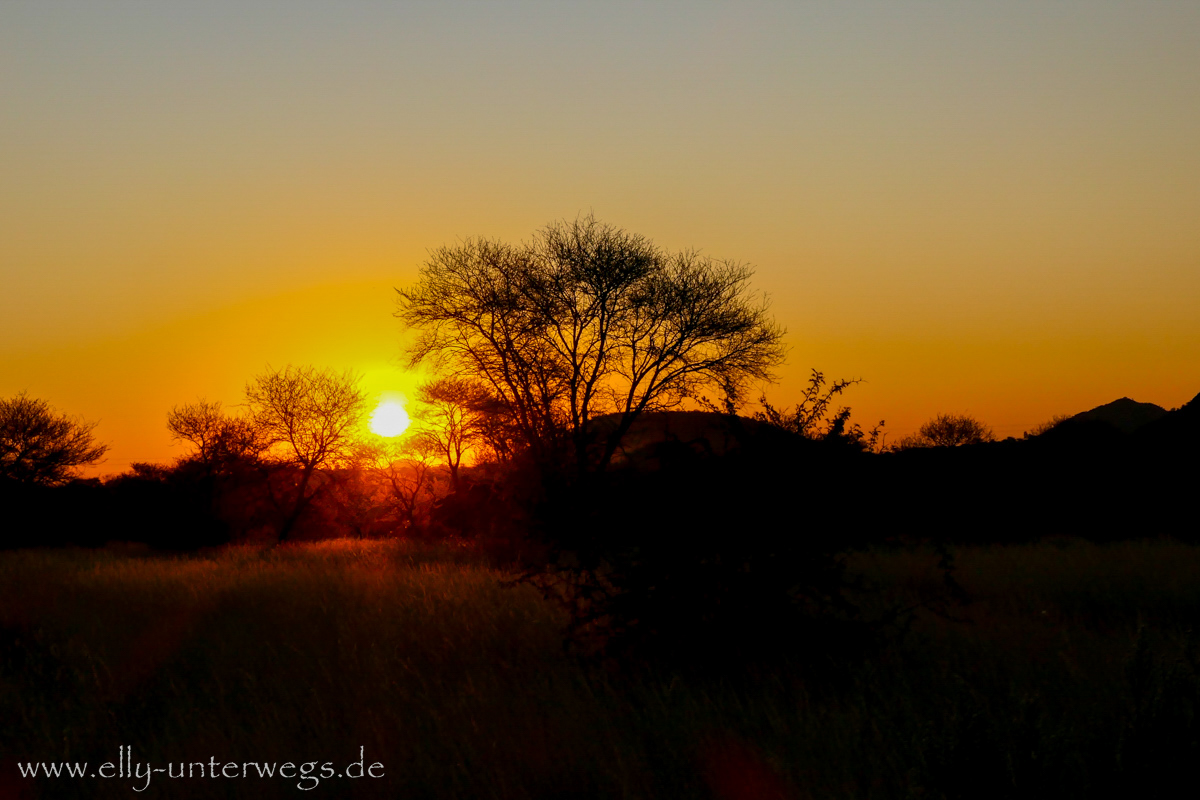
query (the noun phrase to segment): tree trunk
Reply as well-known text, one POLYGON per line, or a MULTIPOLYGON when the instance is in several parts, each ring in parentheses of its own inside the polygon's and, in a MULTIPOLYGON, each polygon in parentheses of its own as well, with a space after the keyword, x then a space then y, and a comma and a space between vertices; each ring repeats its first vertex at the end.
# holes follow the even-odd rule
POLYGON ((314 470, 313 466, 307 466, 303 471, 300 483, 297 489, 297 496, 292 510, 284 522, 279 534, 279 542, 282 543, 286 541, 299 518, 311 498, 306 496, 306 490, 314 470))

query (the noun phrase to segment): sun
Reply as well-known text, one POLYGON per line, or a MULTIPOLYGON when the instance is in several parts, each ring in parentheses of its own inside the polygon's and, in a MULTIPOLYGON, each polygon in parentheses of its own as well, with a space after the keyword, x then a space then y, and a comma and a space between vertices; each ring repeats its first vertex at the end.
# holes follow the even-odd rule
POLYGON ((401 400, 384 397, 379 403, 371 415, 369 426, 372 432, 383 437, 395 437, 401 435, 410 425, 410 418, 401 400))

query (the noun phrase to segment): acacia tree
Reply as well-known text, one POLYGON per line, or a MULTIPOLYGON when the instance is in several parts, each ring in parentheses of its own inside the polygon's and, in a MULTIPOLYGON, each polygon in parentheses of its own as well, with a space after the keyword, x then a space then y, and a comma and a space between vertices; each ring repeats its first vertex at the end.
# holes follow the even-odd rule
POLYGON ((949 414, 939 414, 921 426, 917 434, 903 438, 897 445, 898 450, 928 447, 951 447, 995 441, 995 437, 991 429, 981 422, 967 415, 949 414))
POLYGON ((192 444, 196 449, 193 459, 211 469, 219 470, 232 463, 257 460, 270 445, 265 431, 257 426, 248 418, 229 415, 224 412, 220 402, 211 402, 201 399, 196 402, 173 407, 167 416, 167 427, 175 440, 192 444))
POLYGON ((588 217, 550 224, 522 246, 480 239, 434 251, 421 270, 415 287, 399 290, 399 318, 422 332, 409 354, 412 365, 428 360, 449 374, 481 381, 505 408, 521 438, 540 462, 550 460, 567 444, 579 470, 604 469, 636 418, 643 412, 673 408, 710 385, 736 400, 751 381, 772 379, 772 369, 783 362, 782 331, 767 315, 767 303, 748 289, 752 271, 739 263, 708 258, 691 251, 670 254, 646 239, 588 217), (596 438, 593 422, 597 416, 611 413, 617 416, 594 461, 588 453, 596 438))
POLYGON ((316 472, 351 465, 360 452, 358 438, 360 426, 367 411, 367 395, 358 387, 359 378, 351 372, 338 373, 332 370, 289 366, 279 369, 269 369, 247 384, 245 391, 250 422, 282 461, 298 471, 287 505, 289 510, 281 527, 279 538, 285 541, 304 510, 321 489, 312 482, 316 472))
POLYGON ((20 482, 52 485, 64 483, 76 475, 76 468, 98 462, 108 450, 108 446, 95 441, 93 434, 96 424, 57 414, 46 401, 29 397, 23 392, 10 399, 0 399, 0 477, 20 482))
POLYGON ((456 248, 442 248, 432 253, 428 262, 422 267, 418 284, 409 290, 398 290, 400 307, 397 313, 408 325, 422 329, 421 335, 409 353, 412 366, 427 360, 451 376, 476 379, 492 389, 500 403, 508 410, 523 441, 540 456, 552 449, 562 426, 557 416, 563 393, 560 366, 553 359, 539 331, 539 317, 524 289, 530 270, 526 254, 508 244, 470 239, 456 248))

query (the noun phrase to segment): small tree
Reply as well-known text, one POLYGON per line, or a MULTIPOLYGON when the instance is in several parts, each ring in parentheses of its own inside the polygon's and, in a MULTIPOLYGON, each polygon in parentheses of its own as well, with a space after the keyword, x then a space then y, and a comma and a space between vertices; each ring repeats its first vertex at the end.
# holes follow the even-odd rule
POLYGON ((755 419, 795 433, 807 439, 844 442, 860 450, 874 451, 881 446, 882 430, 885 422, 881 420, 875 427, 865 432, 858 423, 850 424, 851 408, 845 407, 833 408, 832 403, 834 398, 851 386, 860 383, 862 379, 839 379, 828 385, 823 373, 813 368, 809 384, 803 392, 800 401, 791 412, 777 409, 767 402, 765 395, 759 399, 763 409, 753 415, 755 419))
POLYGON ((168 412, 167 426, 174 440, 191 443, 196 449, 193 459, 214 471, 221 471, 224 467, 237 462, 257 460, 270 445, 264 430, 254 424, 250 419, 228 415, 223 412, 220 402, 209 402, 202 399, 196 402, 174 407, 168 412))
POLYGON ((917 434, 903 438, 896 447, 901 450, 930 447, 953 447, 995 441, 994 435, 990 428, 969 415, 940 414, 922 425, 917 434))
POLYGON ((448 377, 425 383, 419 388, 418 399, 423 408, 418 417, 424 426, 417 436, 443 459, 449 471, 452 490, 459 491, 459 469, 466 454, 478 455, 487 445, 491 426, 488 417, 498 409, 491 409, 493 398, 481 382, 453 377, 448 377))
POLYGON ((1027 439, 1034 438, 1054 429, 1064 422, 1071 419, 1073 415, 1067 414, 1057 414, 1033 427, 1033 428, 1024 432, 1022 438, 1027 439))
POLYGON ((358 385, 359 378, 352 373, 288 365, 281 369, 269 369, 245 386, 250 422, 264 441, 269 444, 281 462, 295 468, 299 473, 286 505, 289 509, 280 530, 279 540, 286 540, 298 519, 321 487, 313 485, 313 477, 317 472, 351 465, 360 453, 359 440, 360 428, 367 411, 367 397, 358 385))
POLYGON ((371 476, 386 487, 386 503, 395 513, 405 530, 410 532, 418 528, 421 520, 434 500, 437 468, 436 463, 438 454, 427 437, 413 435, 396 439, 381 439, 370 446, 367 460, 371 476))
POLYGON ((93 435, 96 424, 58 414, 43 400, 28 397, 23 392, 10 399, 0 399, 0 477, 26 483, 53 485, 64 483, 77 475, 77 468, 98 462, 108 450, 108 446, 96 442, 93 435))

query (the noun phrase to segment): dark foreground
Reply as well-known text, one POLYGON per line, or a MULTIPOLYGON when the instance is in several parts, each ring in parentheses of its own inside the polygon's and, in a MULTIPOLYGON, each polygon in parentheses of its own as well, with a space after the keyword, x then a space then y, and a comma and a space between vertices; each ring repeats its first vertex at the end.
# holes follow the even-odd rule
POLYGON ((1200 641, 1200 548, 1165 540, 1095 544, 1065 541, 958 549, 956 575, 972 602, 947 606, 936 555, 919 550, 877 550, 853 556, 848 565, 870 590, 859 598, 865 607, 912 609, 910 625, 889 628, 871 653, 820 677, 785 663, 723 674, 583 663, 563 651, 563 617, 528 586, 514 586, 464 548, 345 541, 265 550, 236 548, 170 558, 141 551, 27 550, 0 554, 0 797, 269 797, 288 796, 444 798, 655 797, 936 798, 1137 796, 1186 778, 1200 755, 1200 641), (46 777, 42 764, 87 763, 85 777, 46 777))

